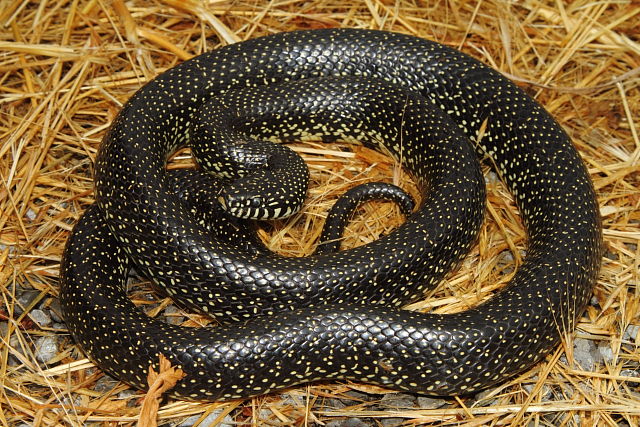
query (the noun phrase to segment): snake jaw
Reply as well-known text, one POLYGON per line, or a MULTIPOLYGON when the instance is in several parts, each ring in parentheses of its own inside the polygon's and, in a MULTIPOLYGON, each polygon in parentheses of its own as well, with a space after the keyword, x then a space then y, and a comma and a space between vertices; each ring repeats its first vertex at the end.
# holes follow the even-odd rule
POLYGON ((243 219, 252 219, 256 220, 261 219, 268 219, 273 214, 263 207, 264 203, 261 196, 244 193, 243 194, 233 193, 222 196, 217 200, 219 200, 223 209, 232 216, 243 219))
MULTIPOLYGON (((283 197, 274 197, 267 199, 262 196, 248 191, 243 192, 230 192, 218 198, 221 206, 227 213, 237 218, 258 220, 279 219, 286 218, 299 211, 291 207, 289 203, 283 197)), ((259 194, 264 194, 261 190, 259 194)), ((299 204, 303 203, 300 200, 299 204)))

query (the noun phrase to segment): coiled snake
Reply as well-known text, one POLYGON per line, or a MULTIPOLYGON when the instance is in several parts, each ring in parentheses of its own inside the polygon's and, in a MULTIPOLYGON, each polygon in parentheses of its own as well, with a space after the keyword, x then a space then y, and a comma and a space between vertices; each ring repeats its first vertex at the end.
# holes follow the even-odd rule
MULTIPOLYGON (((171 392, 184 398, 210 400, 250 396, 308 381, 323 379, 354 379, 406 390, 440 395, 467 393, 491 385, 532 366, 558 344, 561 334, 572 329, 590 296, 600 264, 602 245, 600 220, 594 191, 584 166, 566 134, 544 109, 495 71, 468 56, 434 42, 396 33, 348 29, 334 29, 283 33, 235 44, 201 55, 172 68, 144 86, 127 102, 102 142, 96 165, 96 202, 75 227, 61 263, 61 304, 69 329, 86 353, 105 371, 136 386, 145 387, 146 372, 161 352, 187 374, 171 392), (215 216, 207 223, 192 212, 193 201, 185 202, 164 168, 169 154, 188 140, 206 139, 212 132, 205 119, 196 118, 201 107, 232 118, 233 124, 218 133, 284 140, 321 135, 325 139, 354 139, 390 150, 419 179, 426 200, 398 230, 373 243, 358 248, 301 258, 284 258, 268 252, 240 220, 215 216), (450 315, 421 314, 396 309, 436 284, 472 244, 482 217, 483 184, 469 144, 458 144, 457 132, 437 128, 450 119, 490 157, 515 197, 529 234, 526 258, 509 284, 490 300, 467 311, 450 315), (182 328, 147 318, 126 297, 126 275, 132 263, 182 304, 201 304, 200 310, 227 320, 249 320, 213 328, 182 328), (341 105, 354 105, 355 120, 347 118, 341 105), (405 118, 391 119, 393 113, 406 113, 405 118), (429 133, 436 141, 427 141, 420 134, 429 133), (331 77, 347 76, 346 84, 331 77), (239 100, 241 107, 225 106, 239 100), (445 157, 455 164, 442 165, 445 157)), ((214 169, 222 163, 217 153, 211 154, 214 169)), ((205 177, 184 175, 196 181, 205 177)))

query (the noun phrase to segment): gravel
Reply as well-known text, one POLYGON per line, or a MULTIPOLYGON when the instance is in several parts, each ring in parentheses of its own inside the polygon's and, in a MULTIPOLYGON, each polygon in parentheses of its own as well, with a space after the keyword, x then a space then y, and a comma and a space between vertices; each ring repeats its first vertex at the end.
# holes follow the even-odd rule
MULTIPOLYGON (((217 410, 207 415, 205 419, 201 421, 198 425, 198 427, 213 427, 216 419, 220 414, 223 410, 217 410)), ((194 426, 199 419, 200 419, 201 415, 194 415, 181 422, 177 427, 190 427, 194 426)), ((228 415, 223 418, 221 422, 215 424, 215 426, 224 427, 234 427, 238 424, 228 415)))
POLYGON ((52 319, 48 312, 41 309, 32 309, 29 314, 32 320, 36 322, 40 327, 51 325, 52 319))
POLYGON ((46 362, 52 359, 57 355, 58 351, 58 340, 57 336, 53 335, 41 337, 36 340, 36 344, 35 355, 37 360, 42 362, 46 362))

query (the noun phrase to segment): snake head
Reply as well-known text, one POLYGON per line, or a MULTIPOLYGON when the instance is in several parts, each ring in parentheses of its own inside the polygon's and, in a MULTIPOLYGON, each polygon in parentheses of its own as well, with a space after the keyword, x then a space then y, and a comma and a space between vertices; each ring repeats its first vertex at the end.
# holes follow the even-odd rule
POLYGON ((288 147, 268 141, 255 141, 251 144, 244 144, 235 148, 236 159, 242 158, 242 166, 237 168, 242 170, 239 177, 229 180, 227 184, 222 187, 218 200, 225 211, 235 217, 246 219, 271 219, 284 218, 292 215, 299 211, 305 199, 308 184, 309 174, 306 164, 300 156, 288 147))
POLYGON ((223 187, 221 194, 218 198, 219 203, 226 212, 233 216, 244 219, 270 219, 285 218, 292 215, 298 211, 304 201, 304 197, 296 197, 291 193, 286 185, 284 187, 274 174, 267 170, 259 170, 246 177, 234 181, 223 187))

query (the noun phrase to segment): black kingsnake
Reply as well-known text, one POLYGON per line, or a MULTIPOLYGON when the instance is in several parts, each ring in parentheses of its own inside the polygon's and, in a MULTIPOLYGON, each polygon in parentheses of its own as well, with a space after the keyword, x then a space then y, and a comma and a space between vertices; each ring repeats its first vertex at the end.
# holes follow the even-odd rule
MULTIPOLYGON (((96 165, 96 204, 87 211, 72 233, 61 267, 61 303, 69 329, 87 354, 103 369, 124 381, 144 388, 149 363, 157 363, 159 351, 188 374, 171 392, 184 398, 209 400, 249 396, 308 381, 331 378, 360 380, 401 389, 441 395, 473 392, 530 367, 557 345, 562 333, 571 329, 590 297, 603 253, 597 200, 586 170, 566 134, 547 112, 496 71, 461 53, 434 42, 396 33, 347 29, 334 29, 283 33, 235 44, 201 55, 172 68, 140 89, 122 109, 102 143, 96 165), (289 83, 277 88, 282 81, 345 75, 357 77, 345 85, 364 95, 371 86, 374 98, 397 85, 404 105, 432 104, 450 116, 469 139, 476 141, 491 158, 516 199, 529 234, 526 257, 511 282, 492 299, 468 311, 450 315, 421 314, 396 309, 437 284, 471 244, 482 215, 476 200, 484 191, 476 175, 467 178, 456 173, 467 158, 462 149, 431 143, 432 149, 459 162, 456 166, 438 166, 403 138, 404 133, 432 131, 431 119, 395 123, 396 139, 383 142, 418 178, 444 214, 423 204, 398 230, 371 244, 349 250, 303 258, 284 258, 267 252, 241 224, 231 219, 205 226, 171 187, 164 167, 168 155, 194 132, 194 112, 209 100, 232 88, 250 88, 228 93, 228 97, 268 97, 277 92, 298 92, 306 83, 289 83), (203 303, 201 310, 231 320, 249 318, 246 323, 199 329, 182 328, 152 320, 136 309, 126 296, 126 276, 132 256, 137 269, 164 287, 180 304, 203 303), (454 182, 435 184, 437 168, 454 176, 454 182), (361 76, 386 81, 356 83, 361 76)), ((263 115, 252 124, 235 123, 261 137, 268 129, 285 140, 307 135, 305 129, 286 131, 267 107, 256 105, 254 113, 263 115)), ((375 146, 380 140, 343 127, 332 134, 361 138, 375 146)), ((333 79, 317 79, 307 84, 333 85, 333 79)), ((382 101, 376 107, 397 109, 397 103, 382 101)), ((361 118, 376 116, 368 109, 361 118)), ((301 103, 316 102, 303 96, 301 103)))

